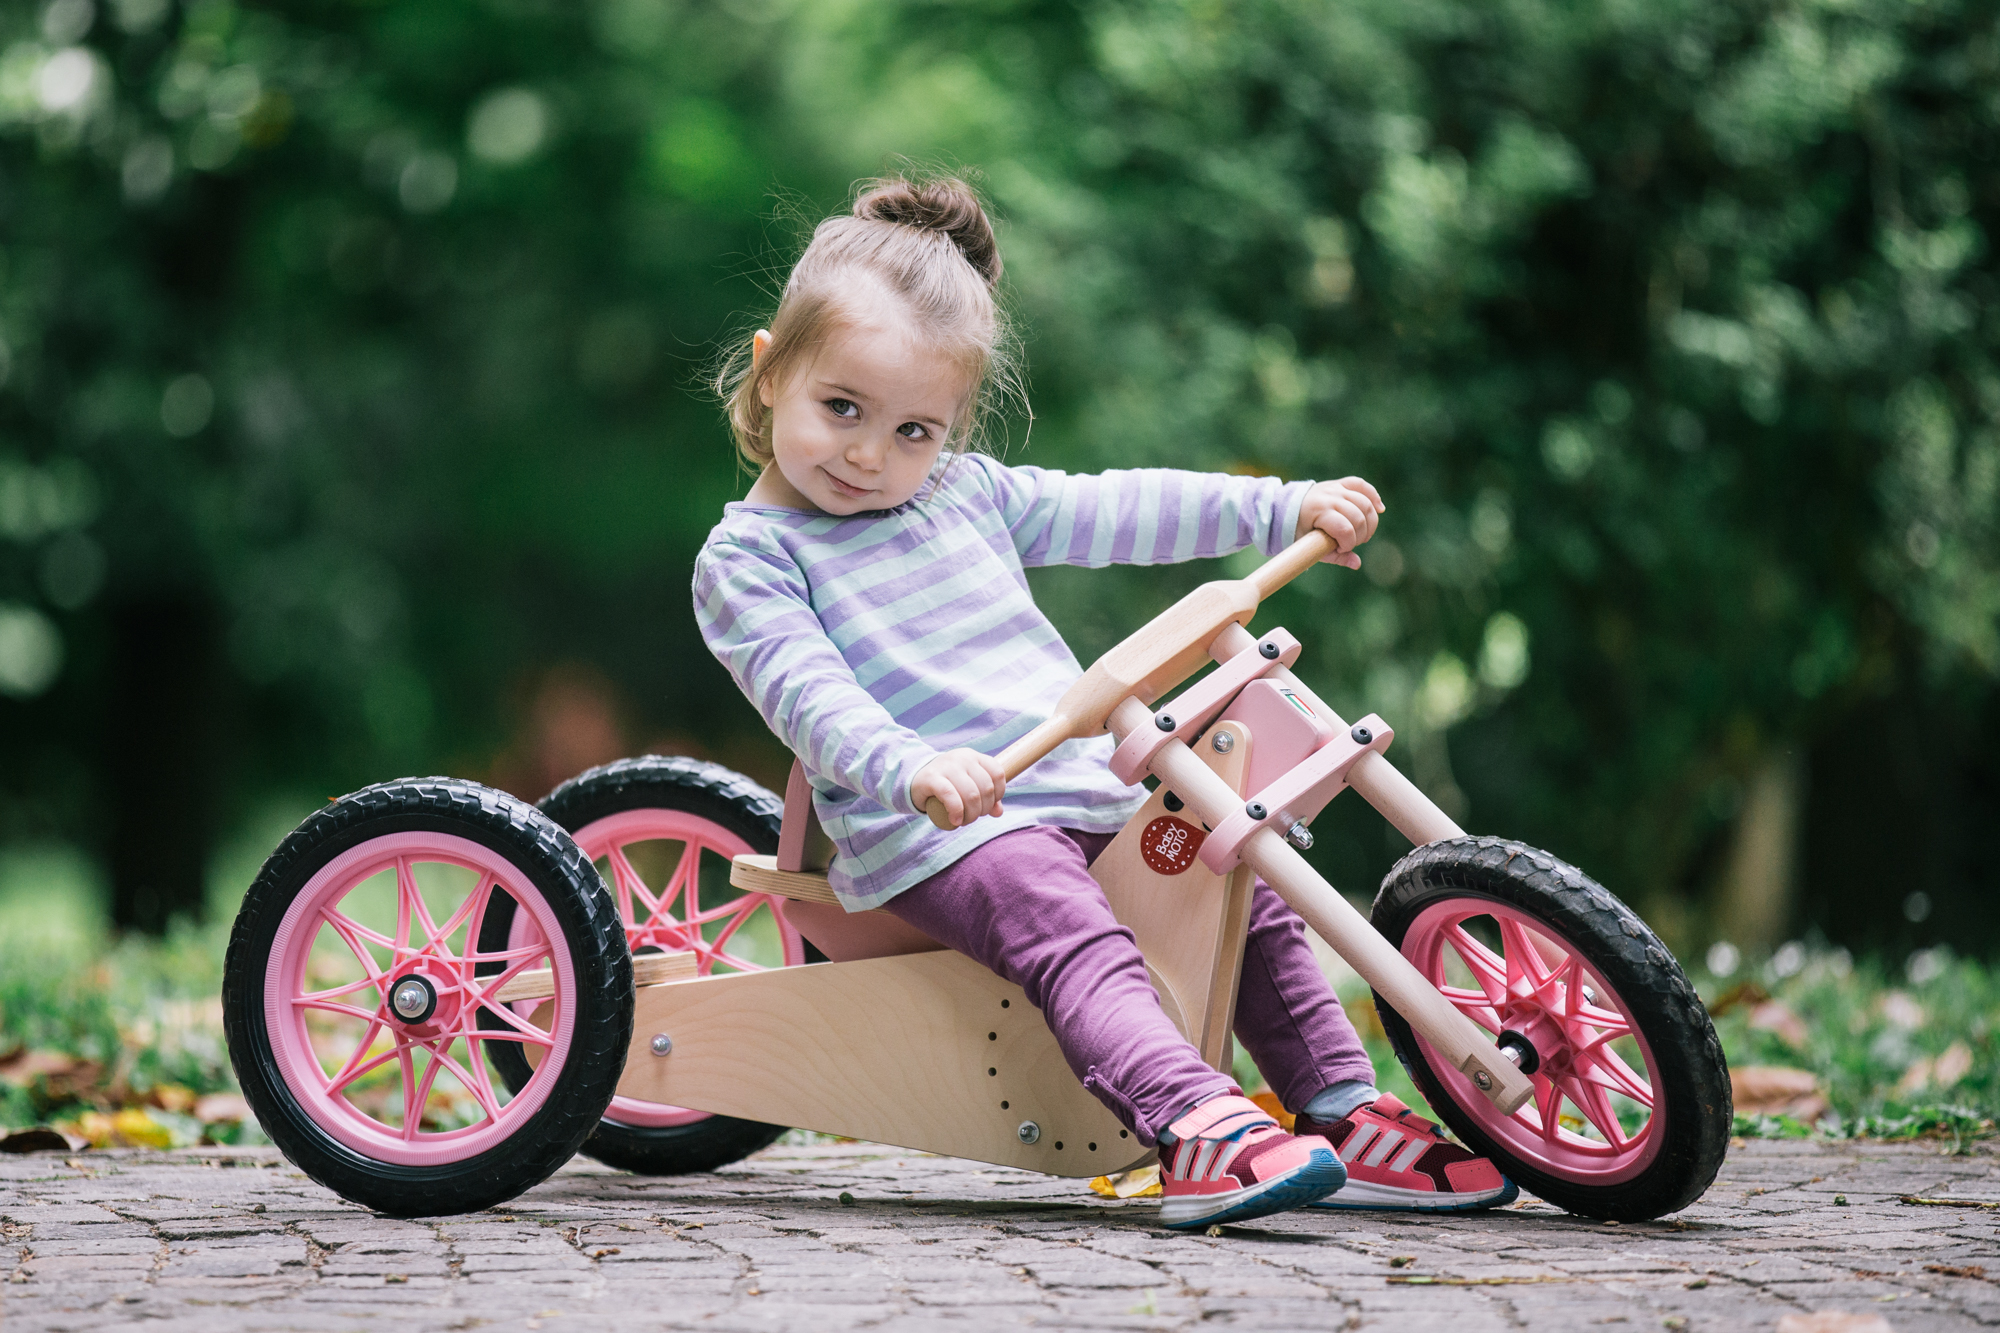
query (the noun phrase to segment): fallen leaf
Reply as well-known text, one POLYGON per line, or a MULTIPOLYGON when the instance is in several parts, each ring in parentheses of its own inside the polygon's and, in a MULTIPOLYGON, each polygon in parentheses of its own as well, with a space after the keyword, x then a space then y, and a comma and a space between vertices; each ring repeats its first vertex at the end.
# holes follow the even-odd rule
POLYGON ((1808 1125, 1817 1122, 1830 1106, 1816 1076, 1810 1071, 1778 1066, 1743 1066, 1730 1071, 1736 1113, 1742 1115, 1785 1115, 1808 1125))
POLYGON ((1281 1127, 1288 1132, 1293 1130, 1296 1119, 1294 1114, 1286 1110, 1275 1093, 1265 1090, 1254 1095, 1249 1099, 1278 1121, 1281 1127))
POLYGON ((205 1124, 235 1121, 247 1121, 252 1117, 247 1103, 239 1094, 224 1092, 203 1095, 193 1105, 193 1115, 205 1124))
POLYGON ((1895 1086, 1893 1096, 1906 1099, 1927 1088, 1935 1087, 1939 1091, 1951 1091, 1971 1070, 1974 1056, 1964 1041, 1956 1041, 1936 1057, 1919 1058, 1911 1063, 1895 1086))
POLYGON ((0 1079, 12 1084, 25 1087, 36 1078, 66 1074, 82 1063, 75 1057, 60 1051, 45 1049, 29 1049, 16 1052, 0 1063, 0 1079))
POLYGON ((1978 1265, 1965 1265, 1959 1266, 1939 1264, 1924 1264, 1925 1271, 1947 1276, 1977 1279, 1985 1279, 1985 1267, 1978 1265))
POLYGON ((1748 1025, 1753 1030, 1770 1032, 1795 1049, 1803 1049, 1808 1043, 1810 1034, 1803 1020, 1781 1000, 1771 999, 1757 1005, 1749 1014, 1748 1025))
POLYGON ((1988 1201, 1941 1197, 1926 1197, 1914 1195, 1902 1195, 1899 1200, 1906 1205, 1916 1205, 1970 1208, 1988 1210, 2000 1209, 2000 1201, 1988 1201))
POLYGON ((1890 1324, 1878 1314, 1867 1312, 1853 1314, 1838 1310, 1825 1310, 1806 1314, 1789 1313, 1779 1319, 1775 1333, 1894 1333, 1890 1324))
POLYGON ((0 1139, 0 1152, 11 1153, 26 1153, 44 1151, 70 1151, 81 1143, 73 1145, 61 1132, 49 1127, 42 1126, 15 1131, 0 1139))
POLYGON ((1719 1017, 1735 1008, 1745 1005, 1755 1006, 1771 999, 1769 992, 1755 981, 1746 980, 1726 990, 1707 1007, 1711 1016, 1719 1017))
POLYGON ((148 1098, 151 1104, 161 1109, 178 1114, 187 1114, 196 1104, 198 1099, 193 1090, 182 1085, 169 1083, 154 1086, 148 1098))
POLYGON ((1100 1196, 1108 1198, 1158 1197, 1163 1193, 1158 1164, 1151 1164, 1130 1170, 1097 1177, 1089 1181, 1089 1187, 1100 1196))
POLYGON ((156 1148, 172 1147, 172 1132, 157 1122, 143 1108, 131 1107, 118 1111, 112 1118, 112 1127, 116 1136, 132 1146, 156 1148))
POLYGON ((1425 1275, 1409 1275, 1405 1276, 1390 1276, 1385 1279, 1388 1284, 1403 1285, 1489 1286, 1565 1283, 1575 1282, 1581 1279, 1568 1275, 1536 1276, 1499 1276, 1470 1278, 1440 1277, 1425 1275))

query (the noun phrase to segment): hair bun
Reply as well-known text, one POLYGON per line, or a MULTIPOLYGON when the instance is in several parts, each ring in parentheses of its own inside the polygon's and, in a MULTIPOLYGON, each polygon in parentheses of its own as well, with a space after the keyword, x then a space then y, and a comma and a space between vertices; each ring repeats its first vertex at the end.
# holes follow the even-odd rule
POLYGON ((1002 274, 1002 263, 992 226, 978 197, 966 182, 953 176, 915 182, 899 176, 870 181, 853 206, 853 214, 858 218, 883 221, 940 232, 948 236, 989 287, 996 287, 1002 274))

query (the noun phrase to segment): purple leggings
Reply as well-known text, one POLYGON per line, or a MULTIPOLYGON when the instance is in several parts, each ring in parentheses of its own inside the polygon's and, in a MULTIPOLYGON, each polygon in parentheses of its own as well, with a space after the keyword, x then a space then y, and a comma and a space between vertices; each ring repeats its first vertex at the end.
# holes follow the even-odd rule
MULTIPOLYGON (((884 909, 1019 986, 1044 1016, 1073 1071, 1089 1089, 1147 1144, 1197 1101, 1236 1088, 1233 1078, 1210 1067, 1164 1015, 1131 930, 1118 922, 1087 868, 1112 837, 1045 826, 1007 832, 885 903, 884 909)), ((1351 1079, 1373 1081, 1373 1066, 1306 943, 1301 919, 1260 879, 1255 888, 1233 1031, 1286 1107, 1299 1108, 1328 1085, 1351 1079)))

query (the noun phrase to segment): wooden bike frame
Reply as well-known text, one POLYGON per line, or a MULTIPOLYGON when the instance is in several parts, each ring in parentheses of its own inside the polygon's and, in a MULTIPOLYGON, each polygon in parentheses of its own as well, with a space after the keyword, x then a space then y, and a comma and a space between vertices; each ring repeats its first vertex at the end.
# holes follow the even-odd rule
MULTIPOLYGON (((1264 598, 1332 551, 1317 532, 1295 543, 1246 579, 1205 584, 1105 655, 1066 692, 1047 720, 999 756, 1012 777, 1068 739, 1110 732, 1120 745, 1112 767, 1128 780, 1151 773, 1161 785, 1091 867, 1117 917, 1134 931, 1165 1012, 1210 1063, 1225 1070, 1254 877, 1262 878, 1438 1051, 1506 1112, 1520 1107, 1533 1091, 1512 1057, 1455 1008, 1298 854, 1307 823, 1341 790, 1351 786, 1417 846, 1462 832, 1380 753, 1393 733, 1376 717, 1350 726, 1287 669, 1298 645, 1280 630, 1257 639, 1242 627, 1264 598), (1148 706, 1213 659, 1218 668, 1159 711, 1148 706), (1280 696, 1295 710, 1254 706, 1280 696)), ((786 918, 833 961, 823 964, 643 985, 620 1095, 1061 1175, 1086 1176, 1133 1167, 1151 1156, 1077 1080, 1021 990, 883 912, 845 913, 812 862, 809 790, 795 767, 779 856, 738 856, 731 883, 787 899, 786 918)))

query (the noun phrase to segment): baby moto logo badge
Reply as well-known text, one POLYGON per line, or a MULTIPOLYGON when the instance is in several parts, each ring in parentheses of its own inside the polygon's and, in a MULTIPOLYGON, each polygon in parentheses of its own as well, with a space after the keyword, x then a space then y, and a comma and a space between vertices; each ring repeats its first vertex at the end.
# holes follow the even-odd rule
POLYGON ((1181 819, 1164 814, 1149 823, 1141 834, 1140 848, 1143 861, 1158 874, 1171 876, 1183 873, 1194 863, 1197 852, 1206 835, 1198 828, 1181 819))

